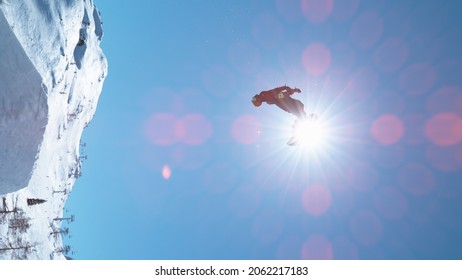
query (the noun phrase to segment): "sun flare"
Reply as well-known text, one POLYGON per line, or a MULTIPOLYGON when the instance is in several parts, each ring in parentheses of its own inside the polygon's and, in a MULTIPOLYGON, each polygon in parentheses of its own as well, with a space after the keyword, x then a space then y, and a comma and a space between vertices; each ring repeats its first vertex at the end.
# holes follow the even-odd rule
POLYGON ((328 141, 329 135, 328 127, 326 123, 316 119, 306 119, 306 120, 298 122, 294 125, 293 130, 293 136, 298 146, 306 149, 318 151, 323 148, 328 141))

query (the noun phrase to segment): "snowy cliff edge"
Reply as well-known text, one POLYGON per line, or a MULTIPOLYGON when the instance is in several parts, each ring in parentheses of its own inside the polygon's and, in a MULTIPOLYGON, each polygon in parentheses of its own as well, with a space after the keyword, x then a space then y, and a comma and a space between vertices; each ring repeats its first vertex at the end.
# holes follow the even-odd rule
POLYGON ((19 1, 0 1, 0 96, 0 259, 64 259, 69 253, 69 248, 62 243, 62 236, 69 233, 65 224, 74 218, 63 215, 63 208, 75 182, 81 173, 80 141, 83 130, 93 118, 107 71, 107 61, 99 45, 103 35, 100 14, 92 0, 39 0, 19 1))

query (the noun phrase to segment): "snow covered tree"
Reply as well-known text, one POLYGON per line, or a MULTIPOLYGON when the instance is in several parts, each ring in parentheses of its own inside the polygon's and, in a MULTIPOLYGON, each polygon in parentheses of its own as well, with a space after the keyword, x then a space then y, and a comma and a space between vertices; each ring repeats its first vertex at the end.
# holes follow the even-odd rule
POLYGON ((58 221, 62 221, 64 220, 68 222, 68 223, 73 222, 75 221, 75 217, 76 216, 72 215, 69 217, 55 218, 52 220, 58 221))
POLYGON ((53 194, 58 193, 63 193, 64 195, 68 193, 68 189, 67 188, 63 190, 53 190, 53 194))
POLYGON ((71 252, 71 247, 68 245, 65 246, 60 248, 58 248, 53 252, 60 254, 66 255, 69 254, 70 250, 71 252))
POLYGON ((10 252, 11 255, 11 259, 27 259, 29 254, 31 253, 36 245, 37 244, 33 244, 28 241, 24 241, 21 236, 17 236, 11 243, 9 239, 5 242, 0 242, 0 254, 4 254, 10 252))
POLYGON ((16 196, 17 197, 12 197, 12 209, 9 208, 6 202, 6 197, 3 197, 2 200, 2 209, 0 210, 0 214, 12 213, 16 213, 19 211, 21 211, 21 209, 17 207, 18 197, 16 196))
POLYGON ((46 202, 48 200, 40 199, 32 198, 28 198, 27 201, 28 206, 39 204, 46 202))
POLYGON ((2 197, 2 208, 0 210, 0 224, 1 224, 5 223, 6 219, 6 215, 7 216, 5 211, 7 211, 8 210, 6 202, 6 197, 2 197))
POLYGON ((57 236, 55 235, 67 236, 69 233, 69 228, 65 228, 61 229, 53 230, 50 234, 50 235, 54 235, 57 236))
POLYGON ((13 218, 10 219, 8 228, 13 231, 14 234, 18 232, 21 233, 26 233, 30 226, 29 222, 31 218, 26 217, 23 211, 18 211, 20 212, 15 213, 13 218))

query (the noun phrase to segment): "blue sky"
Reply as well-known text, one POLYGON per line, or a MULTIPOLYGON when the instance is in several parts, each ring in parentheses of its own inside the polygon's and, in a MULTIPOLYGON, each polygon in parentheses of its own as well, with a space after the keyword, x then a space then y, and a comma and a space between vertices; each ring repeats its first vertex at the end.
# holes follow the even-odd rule
POLYGON ((461 250, 455 250, 462 235, 461 209, 462 129, 462 36, 458 28, 462 22, 456 11, 462 7, 457 1, 362 1, 358 0, 146 1, 116 5, 109 1, 99 0, 95 2, 102 14, 104 34, 102 47, 108 59, 109 71, 94 119, 83 135, 85 161, 82 173, 67 203, 67 215, 75 214, 77 220, 69 225, 72 237, 64 241, 71 245, 76 259, 452 259, 462 259, 461 250), (285 146, 294 117, 273 106, 253 107, 250 100, 255 93, 285 84, 302 89, 302 93, 295 97, 304 102, 308 113, 315 112, 328 124, 332 137, 316 152, 285 146))

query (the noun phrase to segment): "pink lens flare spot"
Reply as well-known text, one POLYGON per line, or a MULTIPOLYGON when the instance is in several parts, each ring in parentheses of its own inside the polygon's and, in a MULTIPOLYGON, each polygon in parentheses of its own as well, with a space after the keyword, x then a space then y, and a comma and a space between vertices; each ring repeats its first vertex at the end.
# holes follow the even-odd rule
POLYGON ((185 144, 190 145, 198 145, 202 144, 207 141, 210 137, 212 133, 212 126, 210 122, 206 118, 200 114, 188 114, 176 122, 175 127, 175 131, 178 138, 182 140, 185 144))
POLYGON ((178 140, 183 140, 186 134, 188 129, 186 124, 185 123, 182 118, 178 118, 174 126, 174 131, 175 135, 178 140))
POLYGON ((164 165, 162 169, 162 177, 166 180, 167 180, 171 177, 172 171, 169 165, 164 165))
POLYGON ((248 145, 255 143, 259 138, 261 134, 261 127, 260 123, 255 116, 247 114, 240 117, 236 119, 233 123, 231 127, 231 133, 233 137, 237 142, 241 144, 248 145))
POLYGON ((375 140, 381 144, 385 145, 389 145, 397 143, 402 137, 404 133, 404 124, 399 118, 394 115, 386 114, 381 116, 372 123, 371 130, 372 135, 375 140))
POLYGON ((424 63, 416 63, 409 66, 402 71, 399 78, 399 82, 401 90, 406 93, 410 95, 420 95, 425 93, 430 90, 436 81, 436 72, 428 65, 424 63))
POLYGON ((333 9, 333 0, 301 0, 301 7, 303 15, 311 22, 317 24, 324 22, 328 18, 331 13, 333 9))
POLYGON ((457 114, 448 112, 436 114, 426 122, 424 130, 427 137, 430 142, 436 145, 441 146, 449 146, 458 144, 462 139, 462 119, 457 114))
POLYGON ((350 36, 352 40, 358 47, 363 48, 370 48, 378 42, 381 37, 383 32, 384 24, 382 19, 378 13, 373 11, 364 12, 357 17, 353 23, 350 32, 350 36))
POLYGON ((398 174, 398 180, 402 188, 407 192, 411 194, 416 196, 420 196, 425 195, 431 192, 435 186, 436 181, 432 171, 427 167, 422 164, 418 163, 410 163, 401 168, 398 174))
POLYGON ((307 260, 332 260, 334 255, 333 247, 329 241, 323 235, 319 234, 313 234, 303 243, 301 251, 301 258, 307 260))
POLYGON ((160 146, 166 146, 171 145, 177 142, 178 136, 175 129, 177 118, 175 115, 168 113, 158 113, 153 115, 149 118, 145 124, 144 129, 144 133, 147 138, 152 144, 160 146))
POLYGON ((402 67, 408 56, 409 51, 407 46, 404 42, 396 38, 387 40, 378 47, 374 54, 374 61, 377 67, 384 72, 392 72, 397 70, 402 67))
POLYGON ((336 1, 335 1, 332 14, 333 18, 339 21, 344 21, 352 17, 356 12, 359 6, 360 2, 360 0, 338 0, 336 1))
POLYGON ((361 244, 367 246, 372 246, 376 244, 382 238, 383 232, 383 227, 380 220, 373 212, 366 210, 362 210, 353 215, 350 221, 350 230, 354 238, 361 244))
POLYGON ((318 184, 314 184, 309 187, 305 190, 303 194, 302 199, 303 206, 306 211, 313 216, 320 216, 326 212, 329 208, 331 204, 331 194, 329 190, 322 185, 318 184))
POLYGON ((384 187, 379 190, 375 195, 373 200, 375 207, 381 216, 387 219, 392 220, 396 220, 402 218, 406 212, 408 208, 408 204, 406 198, 403 193, 394 187, 384 187))
POLYGON ((303 52, 302 57, 302 62, 305 69, 308 73, 314 76, 318 76, 324 74, 330 66, 331 60, 331 53, 329 49, 324 44, 320 43, 313 43, 307 47, 303 52))

